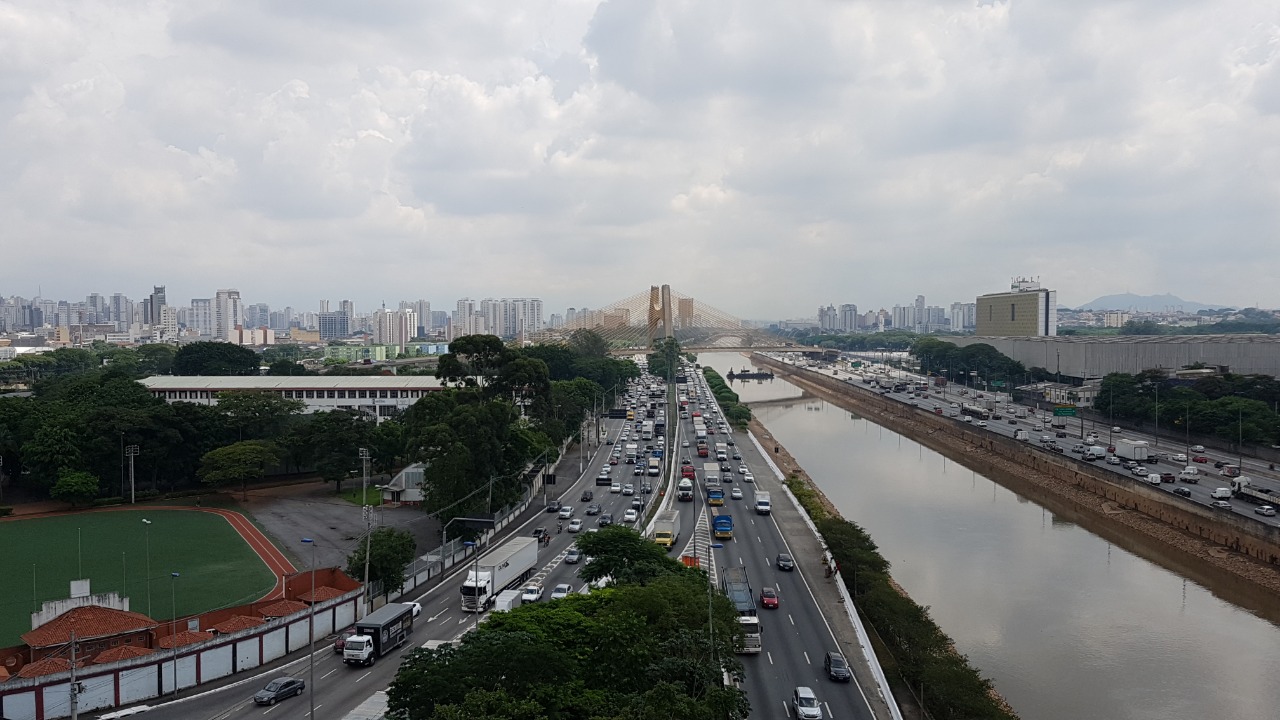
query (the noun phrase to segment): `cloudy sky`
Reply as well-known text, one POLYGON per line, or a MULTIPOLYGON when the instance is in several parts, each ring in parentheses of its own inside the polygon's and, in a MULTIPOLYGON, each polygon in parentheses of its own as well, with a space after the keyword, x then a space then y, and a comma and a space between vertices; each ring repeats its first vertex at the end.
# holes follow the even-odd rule
POLYGON ((90 292, 142 295, 166 283, 171 304, 236 286, 247 301, 314 310, 320 299, 354 299, 359 310, 421 297, 446 310, 458 296, 542 296, 551 313, 570 305, 596 307, 659 283, 745 318, 812 315, 817 304, 854 302, 864 309, 910 302, 919 292, 938 305, 1005 288, 1013 275, 1039 276, 1069 306, 1112 292, 1171 293, 1203 302, 1280 307, 1280 6, 1273 1, 1209 3, 1182 0, 900 1, 487 0, 481 3, 404 0, 0 0, 0 294, 78 299, 90 292))

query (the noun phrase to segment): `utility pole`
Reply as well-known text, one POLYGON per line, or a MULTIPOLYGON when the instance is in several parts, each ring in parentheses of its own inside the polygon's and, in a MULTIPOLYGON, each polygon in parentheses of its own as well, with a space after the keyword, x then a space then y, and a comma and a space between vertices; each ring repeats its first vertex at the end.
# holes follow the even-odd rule
POLYGON ((71 720, 78 720, 78 699, 79 689, 76 674, 76 635, 74 629, 71 633, 70 654, 70 677, 69 682, 70 696, 69 700, 70 706, 70 716, 71 720))
MULTIPOLYGON (((369 591, 369 582, 371 539, 370 514, 367 502, 368 469, 369 453, 368 448, 359 448, 359 454, 362 464, 362 510, 366 526, 366 532, 364 574, 364 590, 367 604, 371 605, 372 600, 369 591)), ((313 579, 314 577, 314 563, 313 565, 313 579)))
POLYGON ((126 447, 125 452, 129 462, 130 504, 136 503, 135 482, 135 462, 134 458, 139 454, 139 446, 135 444, 126 447))

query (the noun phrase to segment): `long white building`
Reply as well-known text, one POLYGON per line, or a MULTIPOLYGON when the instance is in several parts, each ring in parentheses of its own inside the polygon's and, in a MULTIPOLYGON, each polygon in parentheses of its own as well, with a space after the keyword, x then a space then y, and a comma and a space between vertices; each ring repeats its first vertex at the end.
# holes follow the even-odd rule
POLYGON ((406 409, 430 392, 440 391, 443 387, 437 378, 430 376, 153 376, 138 381, 154 395, 170 403, 189 402, 216 406, 220 392, 253 391, 278 393, 281 397, 303 401, 306 413, 344 409, 357 410, 376 417, 380 421, 406 409))

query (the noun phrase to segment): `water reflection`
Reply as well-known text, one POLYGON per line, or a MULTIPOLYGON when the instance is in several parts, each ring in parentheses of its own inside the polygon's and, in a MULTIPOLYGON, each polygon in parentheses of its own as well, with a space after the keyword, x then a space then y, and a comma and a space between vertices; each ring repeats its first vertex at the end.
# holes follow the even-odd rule
MULTIPOLYGON (((934 617, 1026 720, 1198 718, 1280 718, 1280 628, 1262 617, 1277 614, 1275 598, 1216 576, 1153 543, 1043 498, 1027 498, 906 438, 851 413, 803 394, 784 380, 734 385, 744 402, 764 401, 752 410, 815 479, 843 514, 867 528, 893 566, 894 576, 934 617), (1214 594, 1196 579, 1214 585, 1224 595, 1255 609, 1253 613, 1214 594)), ((704 355, 701 360, 720 371, 743 366, 741 355, 728 354, 726 359, 704 355)))

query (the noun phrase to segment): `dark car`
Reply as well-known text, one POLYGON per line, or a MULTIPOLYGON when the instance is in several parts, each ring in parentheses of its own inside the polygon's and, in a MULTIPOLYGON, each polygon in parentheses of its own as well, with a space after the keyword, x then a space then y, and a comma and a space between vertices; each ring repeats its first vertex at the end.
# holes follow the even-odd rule
POLYGON ((347 639, 355 634, 354 628, 348 628, 340 633, 335 640, 334 645, 334 652, 341 654, 345 648, 345 643, 347 639))
POLYGON ((735 460, 741 460, 742 458, 741 454, 737 452, 732 453, 732 458, 735 460))
POLYGON ((824 662, 824 669, 831 680, 839 682, 850 682, 852 678, 852 673, 846 660, 842 654, 838 652, 832 651, 827 653, 824 662))
POLYGON ((789 554, 781 553, 777 555, 775 562, 777 569, 784 571, 791 571, 795 569, 795 564, 793 559, 789 554))
POLYGON ((681 465, 684 466, 691 466, 692 462, 690 458, 685 457, 681 459, 681 465))
POLYGON ((597 503, 593 503, 588 505, 585 511, 585 515, 596 515, 600 514, 601 510, 601 506, 597 503))
POLYGON ((549 533, 545 527, 538 527, 533 531, 532 536, 540 540, 549 533))
POLYGON ((1011 425, 1017 425, 1017 421, 1016 418, 1009 418, 1007 422, 1011 425))
POLYGON ((597 523, 599 527, 605 527, 613 524, 613 517, 611 513, 604 513, 599 516, 597 523))
POLYGON ((1164 473, 1160 473, 1161 483, 1174 483, 1176 480, 1175 474, 1166 472, 1164 473))
POLYGON ((1056 433, 1056 437, 1059 438, 1065 438, 1067 437, 1067 433, 1063 431, 1057 431, 1056 433))
POLYGON ((545 512, 549 513, 558 512, 560 508, 560 500, 550 500, 546 507, 545 512))
POLYGON ((290 677, 282 677, 273 680, 263 689, 254 695, 254 702, 259 705, 273 705, 279 700, 302 694, 305 684, 303 680, 290 677))
POLYGON ((732 472, 732 467, 727 463, 721 463, 720 467, 720 471, 724 473, 728 473, 732 472))
POLYGON ((588 490, 584 490, 580 498, 581 502, 589 502, 593 500, 593 491, 588 490))
POLYGON ((1219 469, 1223 467, 1225 463, 1222 461, 1214 461, 1213 464, 1214 467, 1219 469))
POLYGON ((736 446, 735 442, 732 438, 728 438, 726 442, 727 442, 727 445, 731 447, 736 446))
POLYGON ((1173 489, 1173 493, 1182 497, 1186 498, 1190 498, 1192 494, 1190 490, 1186 488, 1182 487, 1178 487, 1173 489))

